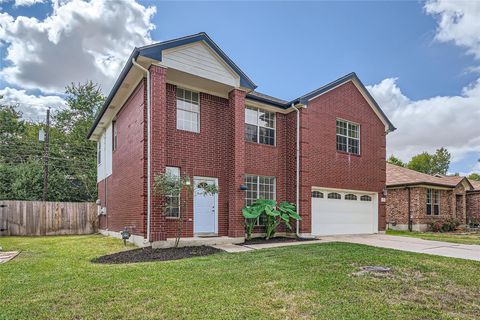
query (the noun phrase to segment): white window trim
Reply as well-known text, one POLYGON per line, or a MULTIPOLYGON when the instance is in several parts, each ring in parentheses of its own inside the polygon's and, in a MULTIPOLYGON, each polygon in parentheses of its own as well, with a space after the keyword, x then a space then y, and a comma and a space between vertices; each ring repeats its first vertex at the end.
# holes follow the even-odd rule
POLYGON ((112 121, 112 151, 116 151, 117 147, 118 136, 117 135, 117 124, 116 120, 114 121, 112 121))
POLYGON ((102 165, 102 155, 103 157, 102 150, 102 137, 100 137, 100 138, 97 142, 97 165, 98 167, 102 165))
POLYGON ((335 127, 336 136, 335 137, 339 136, 346 137, 346 139, 347 151, 342 151, 337 149, 337 144, 336 147, 336 151, 339 152, 345 152, 349 154, 357 155, 361 156, 361 125, 358 123, 341 118, 336 118, 335 127), (337 125, 336 122, 338 121, 347 122, 347 135, 340 134, 336 132, 337 125), (358 126, 358 138, 352 138, 348 136, 348 125, 350 124, 358 126), (358 140, 358 153, 354 153, 349 151, 349 139, 353 139, 358 140))
MULTIPOLYGON (((257 179, 257 183, 256 181, 257 187, 256 192, 257 190, 257 195, 256 199, 260 199, 260 177, 267 178, 273 178, 273 183, 274 199, 271 199, 276 201, 276 185, 277 187, 276 177, 274 176, 265 176, 250 174, 246 174, 245 177, 249 176, 250 177, 256 177, 257 179)), ((263 225, 259 223, 260 219, 261 218, 257 218, 257 220, 255 226, 263 227, 265 225, 263 225)))
POLYGON ((428 188, 427 191, 426 202, 427 206, 431 206, 431 212, 429 215, 427 210, 426 215, 428 216, 440 216, 441 214, 441 209, 440 202, 441 204, 440 197, 441 197, 440 190, 435 189, 431 188, 428 188), (435 205, 438 205, 438 215, 435 214, 435 205), (436 199, 435 194, 436 192, 438 195, 438 199, 436 199), (429 200, 429 192, 430 194, 430 203, 429 200), (438 202, 435 201, 438 200, 438 202))
POLYGON ((247 141, 249 142, 270 146, 276 146, 276 141, 277 143, 276 136, 276 129, 277 125, 276 121, 277 119, 276 112, 252 106, 245 106, 245 109, 255 109, 257 113, 257 122, 256 124, 248 123, 245 118, 245 124, 254 125, 257 127, 257 141, 255 142, 251 141, 247 141), (259 118, 258 114, 260 110, 265 111, 263 112, 273 113, 274 119, 274 126, 273 128, 262 126, 258 124, 258 118, 259 118), (260 127, 263 128, 269 129, 274 131, 274 143, 273 145, 262 143, 260 143, 260 127))
MULTIPOLYGON (((186 88, 177 86, 176 90, 181 89, 185 91, 189 91, 193 93, 197 93, 198 95, 198 124, 197 126, 198 130, 196 131, 192 131, 179 128, 178 127, 177 123, 174 125, 176 125, 176 129, 182 131, 196 133, 200 133, 201 129, 201 101, 200 92, 186 88)), ((179 122, 178 121, 178 106, 177 102, 178 98, 176 95, 176 91, 175 94, 175 101, 176 105, 175 106, 176 118, 176 122, 179 122)), ((190 112, 194 112, 190 111, 182 110, 183 111, 190 112)))

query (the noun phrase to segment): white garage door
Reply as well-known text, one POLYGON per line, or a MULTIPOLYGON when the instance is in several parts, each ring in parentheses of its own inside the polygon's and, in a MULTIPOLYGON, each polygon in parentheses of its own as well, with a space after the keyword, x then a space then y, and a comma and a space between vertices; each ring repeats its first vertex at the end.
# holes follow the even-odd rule
POLYGON ((312 192, 312 235, 319 235, 359 234, 369 234, 378 232, 378 195, 370 193, 355 191, 356 192, 333 190, 315 188, 312 192))

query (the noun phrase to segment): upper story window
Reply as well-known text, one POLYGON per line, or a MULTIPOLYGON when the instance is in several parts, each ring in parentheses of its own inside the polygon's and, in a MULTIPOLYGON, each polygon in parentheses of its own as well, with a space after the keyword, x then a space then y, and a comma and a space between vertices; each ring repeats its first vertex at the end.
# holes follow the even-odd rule
POLYGON ((275 113, 266 111, 256 108, 250 107, 246 107, 245 112, 245 140, 262 144, 275 145, 275 113))
POLYGON ((200 132, 200 107, 199 96, 198 92, 194 92, 177 87, 176 94, 177 123, 177 129, 182 130, 194 132, 200 132))
POLYGON ((360 153, 360 125, 343 120, 337 118, 336 123, 336 146, 338 151, 346 152, 359 155, 360 153))
POLYGON ((440 203, 440 192, 439 190, 431 189, 427 189, 427 215, 439 215, 440 213, 440 207, 439 209, 440 203))
POLYGON ((113 121, 112 124, 112 149, 114 152, 117 148, 117 128, 116 121, 113 121))

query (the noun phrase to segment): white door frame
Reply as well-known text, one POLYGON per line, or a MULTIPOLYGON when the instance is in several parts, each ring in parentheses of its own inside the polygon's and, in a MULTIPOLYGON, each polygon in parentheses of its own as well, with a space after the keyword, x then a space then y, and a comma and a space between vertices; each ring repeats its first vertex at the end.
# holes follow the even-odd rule
MULTIPOLYGON (((379 200, 378 193, 370 191, 366 191, 349 189, 325 188, 313 186, 310 191, 320 191, 325 193, 328 192, 352 193, 361 193, 367 195, 372 196, 373 207, 374 209, 371 217, 373 221, 372 228, 372 233, 376 234, 379 233, 378 223, 379 221, 379 200)), ((313 227, 314 223, 313 216, 313 204, 311 199, 310 201, 311 227, 311 231, 313 235, 313 227)), ((327 194, 324 194, 324 197, 327 197, 327 194)), ((341 200, 344 200, 343 195, 341 200)))
MULTIPOLYGON (((218 189, 218 178, 210 177, 198 176, 194 176, 193 181, 194 186, 193 205, 193 231, 194 235, 197 234, 195 224, 195 188, 198 182, 206 180, 207 181, 213 181, 217 187, 218 189)), ((215 202, 214 223, 214 231, 213 233, 218 235, 218 193, 213 195, 215 202)), ((201 234, 203 233, 198 233, 201 234)))

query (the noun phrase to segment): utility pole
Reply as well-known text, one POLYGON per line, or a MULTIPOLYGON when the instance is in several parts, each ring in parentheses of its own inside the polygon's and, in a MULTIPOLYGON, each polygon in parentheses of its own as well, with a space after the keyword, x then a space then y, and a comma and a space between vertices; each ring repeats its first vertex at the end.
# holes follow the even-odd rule
POLYGON ((43 197, 43 201, 47 201, 48 197, 48 171, 49 149, 49 139, 50 117, 50 108, 48 108, 47 111, 46 122, 45 139, 45 143, 44 148, 45 146, 44 155, 44 182, 43 197))

